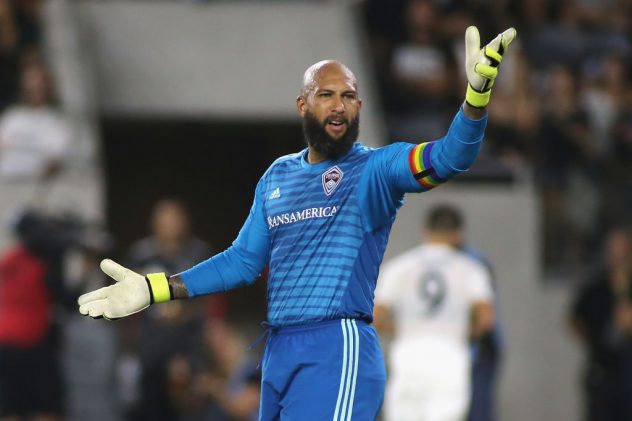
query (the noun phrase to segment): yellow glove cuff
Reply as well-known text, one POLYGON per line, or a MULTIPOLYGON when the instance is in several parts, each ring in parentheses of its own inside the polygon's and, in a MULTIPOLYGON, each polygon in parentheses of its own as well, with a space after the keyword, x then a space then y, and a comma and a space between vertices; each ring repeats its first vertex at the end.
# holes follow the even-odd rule
POLYGON ((155 273, 151 274, 147 274, 146 278, 150 291, 151 303, 161 303, 171 301, 173 298, 170 286, 169 285, 167 277, 164 273, 155 273))
POLYGON ((479 92, 474 89, 469 83, 466 92, 466 102, 471 106, 477 108, 482 108, 486 106, 489 102, 491 91, 491 89, 484 92, 479 92))

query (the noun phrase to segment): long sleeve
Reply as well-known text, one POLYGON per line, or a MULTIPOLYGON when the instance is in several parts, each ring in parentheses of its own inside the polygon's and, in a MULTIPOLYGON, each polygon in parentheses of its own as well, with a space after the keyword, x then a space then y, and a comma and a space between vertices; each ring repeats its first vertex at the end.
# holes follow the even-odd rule
POLYGON ((225 291, 249 284, 254 282, 268 263, 270 251, 270 241, 268 229, 264 213, 261 189, 262 181, 260 181, 257 187, 253 204, 248 217, 232 245, 226 250, 196 265, 180 274, 191 297, 211 293, 225 291))

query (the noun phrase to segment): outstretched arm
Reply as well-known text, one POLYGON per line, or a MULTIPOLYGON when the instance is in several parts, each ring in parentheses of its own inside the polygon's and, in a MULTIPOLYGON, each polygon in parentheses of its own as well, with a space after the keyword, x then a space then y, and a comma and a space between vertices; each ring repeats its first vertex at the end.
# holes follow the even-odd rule
POLYGON ((258 185, 254 203, 251 209, 249 216, 232 246, 222 253, 218 254, 182 273, 169 277, 162 273, 149 274, 144 277, 108 259, 101 262, 101 269, 114 280, 114 284, 83 295, 78 299, 80 313, 95 318, 115 319, 128 316, 143 310, 152 304, 232 289, 255 281, 267 263, 269 255, 269 237, 264 215, 262 202, 258 193, 260 185, 258 185))

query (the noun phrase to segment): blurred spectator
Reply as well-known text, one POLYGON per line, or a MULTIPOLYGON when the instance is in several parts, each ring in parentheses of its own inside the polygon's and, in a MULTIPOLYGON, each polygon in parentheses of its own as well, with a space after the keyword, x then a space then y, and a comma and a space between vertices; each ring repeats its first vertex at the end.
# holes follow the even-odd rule
POLYGON ((568 0, 561 1, 541 0, 519 0, 519 15, 523 20, 521 27, 525 29, 521 34, 525 42, 525 50, 530 60, 537 69, 544 68, 553 63, 568 66, 577 66, 585 52, 586 42, 579 26, 577 10, 568 4, 568 0))
POLYGON ((37 49, 41 42, 41 26, 40 22, 41 0, 0 0, 0 111, 1 113, 8 105, 17 101, 20 69, 24 67, 28 61, 28 57, 34 49, 37 49))
POLYGON ((498 289, 491 262, 481 251, 468 245, 463 235, 460 239, 456 239, 454 246, 483 265, 489 273, 494 296, 493 304, 494 308, 494 322, 492 328, 478 337, 472 337, 470 342, 472 357, 472 388, 471 399, 467 417, 467 421, 496 421, 496 388, 501 364, 504 352, 504 335, 499 315, 500 311, 498 289))
MULTIPOLYGON (((115 363, 117 354, 120 350, 115 323, 94 323, 92 319, 78 316, 73 310, 70 317, 64 317, 64 340, 61 346, 63 353, 63 365, 67 390, 66 408, 67 420, 113 421, 120 420, 120 404, 117 394, 112 391, 117 389, 115 363)), ((64 269, 66 285, 77 292, 73 297, 72 310, 76 309, 74 302, 78 294, 105 285, 107 281, 98 264, 112 249, 112 239, 107 235, 98 229, 87 229, 81 246, 71 248, 66 255, 64 269)))
POLYGON ((435 0, 435 2, 441 6, 446 16, 445 22, 442 22, 440 29, 447 37, 454 39, 462 39, 467 27, 475 23, 479 30, 482 39, 491 39, 505 29, 514 25, 510 16, 506 11, 511 0, 435 0))
POLYGON ((212 251, 209 245, 190 234, 190 221, 188 213, 183 203, 174 199, 163 199, 154 205, 151 217, 151 235, 133 244, 129 253, 130 266, 143 270, 143 272, 150 273, 161 271, 165 271, 169 273, 178 273, 201 259, 207 258, 212 251))
POLYGON ((45 68, 40 63, 33 63, 23 69, 21 77, 21 102, 9 108, 0 118, 0 177, 7 179, 25 178, 36 179, 45 179, 54 175, 61 169, 69 144, 69 129, 65 121, 52 104, 52 96, 50 78, 45 68))
MULTIPOLYGON (((175 420, 179 413, 186 412, 187 406, 178 393, 178 384, 200 352, 202 331, 206 314, 204 307, 208 300, 192 302, 173 301, 162 306, 152 307, 139 316, 138 343, 138 350, 140 381, 140 393, 136 408, 132 411, 131 418, 142 420, 175 420)), ((170 273, 178 273, 207 258, 211 253, 211 249, 205 242, 190 235, 190 221, 184 205, 177 200, 167 199, 158 202, 153 209, 151 223, 152 235, 132 245, 128 258, 128 265, 136 271, 143 273, 165 272, 170 273)), ((220 299, 214 298, 215 302, 221 305, 220 299)), ((134 372, 133 366, 128 366, 134 372)))
POLYGON ((206 325, 204 336, 205 354, 193 376, 190 394, 200 400, 200 410, 198 414, 201 419, 244 421, 258 420, 258 413, 260 394, 261 371, 254 353, 248 354, 242 337, 231 325, 220 321, 215 321, 206 325))
POLYGON ((630 70, 626 59, 619 54, 612 53, 604 56, 594 63, 590 63, 589 69, 586 70, 586 83, 581 96, 582 101, 585 105, 592 128, 592 141, 598 154, 604 156, 613 152, 612 135, 612 130, 619 113, 621 109, 632 102, 632 93, 629 78, 630 70))
POLYGON ((548 74, 546 95, 547 101, 543 104, 542 115, 535 158, 536 180, 540 186, 542 193, 545 228, 545 261, 551 266, 576 267, 586 259, 589 248, 588 243, 596 226, 598 195, 596 186, 601 175, 600 168, 601 162, 591 135, 587 112, 582 106, 579 96, 580 85, 577 74, 567 67, 560 65, 552 66, 548 74))
POLYGON ((13 420, 39 419, 52 420, 60 419, 64 413, 64 386, 60 366, 60 332, 59 315, 55 310, 60 306, 75 309, 75 294, 66 288, 63 278, 63 262, 65 254, 70 247, 82 244, 82 227, 76 218, 57 218, 27 209, 15 218, 14 229, 19 242, 0 256, 0 416, 13 420))
POLYGON ((10 5, 9 0, 0 0, 0 111, 4 109, 7 105, 15 100, 15 92, 17 84, 18 48, 18 29, 10 5))
POLYGON ((433 208, 429 213, 425 225, 424 244, 388 262, 382 267, 375 295, 374 324, 382 335, 394 332, 394 340, 390 350, 389 373, 384 411, 386 421, 400 421, 425 419, 448 421, 465 419, 470 400, 471 362, 468 341, 470 337, 481 338, 491 330, 494 322, 493 297, 490 275, 485 266, 453 246, 463 243, 463 221, 460 212, 451 206, 444 205, 433 208))
POLYGON ((455 86, 453 82, 455 75, 455 61, 448 43, 442 37, 439 25, 442 19, 439 9, 432 0, 410 0, 405 10, 405 23, 407 31, 407 39, 402 43, 394 47, 392 54, 387 94, 393 100, 387 101, 389 130, 392 139, 396 140, 425 138, 432 139, 439 137, 443 132, 448 116, 448 110, 453 110, 455 86))
POLYGON ((624 222, 631 223, 631 217, 629 211, 632 207, 632 101, 620 110, 619 114, 612 128, 612 157, 608 166, 610 176, 608 184, 603 187, 607 194, 607 200, 605 206, 605 220, 613 223, 624 222))
POLYGON ((605 245, 603 266, 588 278, 588 282, 580 289, 572 305, 570 315, 570 326, 575 336, 586 349, 586 364, 583 379, 585 398, 585 421, 626 421, 632 419, 632 345, 632 235, 628 229, 615 228, 610 231, 605 245))
POLYGON ((488 152, 518 173, 530 173, 537 141, 537 136, 540 126, 539 94, 530 87, 533 71, 524 54, 517 48, 509 51, 506 60, 512 60, 513 66, 505 66, 503 77, 494 87, 494 101, 490 103, 489 112, 495 117, 490 121, 486 134, 485 147, 488 152))

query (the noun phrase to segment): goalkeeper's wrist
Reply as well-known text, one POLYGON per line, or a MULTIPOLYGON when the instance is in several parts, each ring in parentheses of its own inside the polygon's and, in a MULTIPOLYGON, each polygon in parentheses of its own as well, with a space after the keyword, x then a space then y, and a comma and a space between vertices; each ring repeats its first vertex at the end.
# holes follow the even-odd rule
POLYGON ((491 88, 484 92, 480 92, 476 90, 468 83, 466 93, 466 102, 471 106, 475 108, 483 108, 488 105, 491 93, 491 88))
POLYGON ((162 303, 170 301, 174 299, 174 295, 168 277, 163 273, 152 273, 145 276, 150 295, 150 305, 156 303, 162 303))

